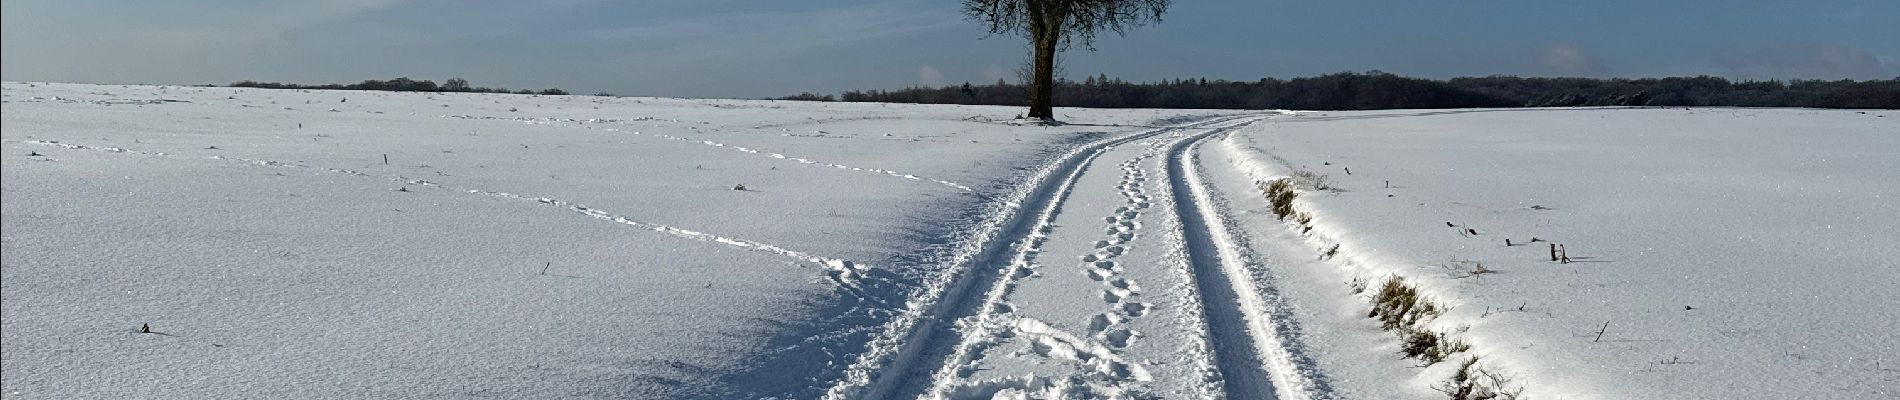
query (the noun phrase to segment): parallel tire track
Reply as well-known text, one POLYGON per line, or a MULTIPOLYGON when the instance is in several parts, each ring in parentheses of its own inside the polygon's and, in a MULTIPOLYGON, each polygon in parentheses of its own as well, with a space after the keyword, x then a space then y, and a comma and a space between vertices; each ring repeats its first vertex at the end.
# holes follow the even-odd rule
POLYGON ((1298 350, 1289 315, 1277 297, 1266 297, 1253 272, 1258 263, 1220 209, 1213 188, 1204 180, 1195 150, 1204 140, 1224 131, 1211 131, 1179 142, 1169 150, 1166 167, 1170 188, 1195 286, 1199 289, 1215 364, 1223 377, 1224 391, 1228 398, 1297 400, 1329 398, 1329 387, 1298 350))
POLYGON ((959 322, 993 308, 995 299, 988 294, 1006 286, 1019 266, 1009 262, 1018 258, 1009 249, 1028 250, 1028 244, 1051 220, 1069 190, 1096 157, 1110 147, 1180 130, 1218 124, 1251 117, 1233 116, 1105 139, 1073 150, 1039 171, 1020 189, 1010 195, 1002 207, 984 218, 978 231, 961 244, 939 278, 927 284, 908 303, 912 306, 890 321, 855 363, 847 368, 843 379, 826 392, 825 399, 883 399, 921 396, 930 386, 933 373, 965 351, 959 331, 959 322), (972 287, 984 287, 984 292, 972 293, 972 287))

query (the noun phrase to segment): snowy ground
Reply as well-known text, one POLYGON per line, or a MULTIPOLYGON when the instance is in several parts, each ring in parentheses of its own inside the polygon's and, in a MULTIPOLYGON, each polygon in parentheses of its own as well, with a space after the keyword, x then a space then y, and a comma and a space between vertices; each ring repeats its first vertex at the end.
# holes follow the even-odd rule
POLYGON ((0 285, 1 393, 10 398, 508 397, 513 398, 1437 398, 1456 361, 1421 368, 1397 356, 1398 341, 1365 316, 1369 305, 1346 282, 1402 274, 1451 311, 1429 322, 1471 343, 1470 351, 1532 398, 1880 397, 1894 395, 1897 378, 1894 254, 1896 113, 1793 110, 1604 110, 1315 113, 1061 109, 1064 127, 1007 125, 1016 108, 597 97, 394 93, 8 83, 4 84, 4 271, 0 285), (1274 220, 1254 183, 1303 170, 1328 175, 1333 191, 1307 189, 1297 204, 1316 216, 1311 233, 1274 220), (1574 263, 1539 260, 1545 241, 1565 244, 1574 263), (1342 244, 1339 255, 1321 259, 1315 247, 1342 244), (1495 272, 1469 276, 1479 261, 1495 272))
MULTIPOLYGON (((1348 363, 1373 357, 1395 358, 1396 342, 1365 317, 1364 298, 1336 301, 1350 279, 1378 280, 1397 273, 1453 309, 1432 323, 1443 330, 1460 330, 1476 354, 1521 385, 1529 399, 1891 398, 1900 388, 1900 274, 1895 271, 1900 218, 1900 112, 1763 109, 1585 109, 1334 112, 1308 113, 1255 126, 1224 141, 1219 157, 1234 175, 1227 184, 1244 191, 1254 181, 1304 171, 1325 176, 1333 191, 1306 190, 1297 204, 1314 214, 1314 230, 1303 238, 1281 223, 1254 222, 1255 240, 1283 246, 1289 260, 1317 260, 1315 249, 1338 243, 1342 250, 1328 261, 1285 262, 1280 270, 1304 307, 1304 319, 1332 327, 1312 345, 1336 381, 1391 380, 1402 371, 1348 363), (1548 244, 1563 244, 1572 263, 1551 262, 1548 244), (1479 263, 1492 273, 1472 274, 1479 263)), ((1417 372, 1415 386, 1435 384, 1449 376, 1448 362, 1417 372)), ((1273 221, 1257 192, 1243 203, 1255 221, 1273 221)))
MULTIPOLYGON (((4 392, 11 398, 136 397, 160 398, 359 397, 816 397, 833 384, 921 285, 940 274, 959 237, 1034 170, 1077 143, 1150 128, 1135 126, 1022 127, 984 121, 1009 117, 1019 109, 711 100, 256 90, 5 83, 4 136, 4 392), (147 322, 156 334, 133 334, 147 322)), ((1216 112, 1061 110, 1073 120, 1102 124, 1136 124, 1216 112)))

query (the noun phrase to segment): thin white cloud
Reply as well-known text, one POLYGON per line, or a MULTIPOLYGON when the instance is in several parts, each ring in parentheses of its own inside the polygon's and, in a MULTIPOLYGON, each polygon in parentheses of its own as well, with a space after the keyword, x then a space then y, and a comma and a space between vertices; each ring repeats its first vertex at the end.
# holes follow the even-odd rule
POLYGON ((999 65, 992 64, 983 68, 981 72, 985 84, 992 83, 997 81, 1006 80, 1012 75, 1008 70, 999 65))
POLYGON ((1540 49, 1536 59, 1537 66, 1544 69, 1546 73, 1565 76, 1598 77, 1608 75, 1608 69, 1594 57, 1577 46, 1559 43, 1545 45, 1540 49))
POLYGON ((919 78, 918 83, 925 87, 942 87, 946 85, 946 79, 943 73, 931 66, 924 66, 919 69, 918 74, 919 78))

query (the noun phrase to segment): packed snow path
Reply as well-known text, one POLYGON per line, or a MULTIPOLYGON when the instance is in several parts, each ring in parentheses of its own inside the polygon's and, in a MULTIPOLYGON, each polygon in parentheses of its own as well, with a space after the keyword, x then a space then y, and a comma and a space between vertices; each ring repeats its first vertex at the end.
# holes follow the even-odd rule
POLYGON ((1108 139, 1079 149, 1044 170, 1038 183, 1020 193, 1019 207, 998 225, 988 248, 972 248, 960 275, 945 278, 940 291, 911 300, 921 309, 908 319, 914 324, 887 326, 890 347, 871 352, 853 369, 860 372, 833 388, 831 398, 928 398, 951 399, 1008 397, 1057 398, 1325 398, 1323 379, 1288 349, 1299 341, 1273 317, 1276 313, 1249 270, 1265 267, 1225 230, 1221 207, 1209 200, 1211 188, 1200 181, 1192 152, 1204 140, 1260 120, 1260 115, 1217 119, 1108 139))

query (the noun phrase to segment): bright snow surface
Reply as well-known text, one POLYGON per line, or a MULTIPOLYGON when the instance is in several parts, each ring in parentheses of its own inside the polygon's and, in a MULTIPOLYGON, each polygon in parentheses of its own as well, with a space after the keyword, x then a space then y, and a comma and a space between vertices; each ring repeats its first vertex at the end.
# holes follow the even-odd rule
MULTIPOLYGON (((1340 243, 1339 254, 1328 261, 1289 263, 1278 271, 1293 290, 1400 274, 1452 309, 1433 323, 1438 329, 1459 330, 1484 361, 1523 386, 1525 397, 1539 399, 1891 398, 1900 392, 1900 245, 1900 112, 1786 109, 1677 109, 1494 110, 1311 112, 1251 127, 1221 143, 1237 191, 1252 187, 1250 181, 1303 171, 1326 176, 1334 191, 1303 191, 1297 204, 1314 215, 1314 231, 1284 259, 1315 260, 1315 249, 1340 243), (1563 245, 1572 263, 1550 262, 1551 243, 1563 245), (1494 273, 1472 274, 1479 263, 1494 273)), ((1396 341, 1372 348, 1345 328, 1312 343, 1338 381, 1389 379, 1391 372, 1337 363, 1396 353, 1396 341)), ((1329 289, 1306 300, 1308 320, 1366 319, 1363 297, 1328 307, 1329 289)), ((1247 204, 1256 220, 1273 220, 1256 191, 1247 204)), ((1288 232, 1286 224, 1254 225, 1262 241, 1288 232)), ((1430 386, 1451 373, 1446 362, 1423 383, 1430 386)))
MULTIPOLYGON (((152 398, 391 397, 816 397, 832 385, 939 262, 985 207, 1070 143, 1146 128, 1115 126, 1032 127, 979 121, 1010 118, 1015 108, 555 96, 394 93, 6 83, 4 119, 4 388, 9 398, 140 397, 152 398), (133 334, 147 322, 156 334, 133 334)), ((1145 124, 1164 118, 1213 112, 1064 110, 1075 119, 1107 124, 1145 124)))
POLYGON ((1431 323, 1460 333, 1490 367, 1536 398, 1880 397, 1893 395, 1897 378, 1894 253, 1896 113, 1798 110, 1587 110, 1317 113, 1058 109, 1062 127, 1007 125, 1017 108, 724 100, 230 89, 4 83, 4 270, 0 270, 1 393, 8 398, 464 398, 1435 398, 1454 361, 1415 369, 1345 282, 1402 274, 1452 310, 1431 323), (1253 182, 1303 170, 1328 175, 1338 191, 1305 190, 1298 204, 1316 216, 1311 235, 1273 220, 1253 182), (1567 245, 1573 264, 1544 261, 1541 245, 1503 246, 1534 237, 1567 245), (1313 247, 1338 242, 1341 255, 1320 261, 1313 247), (1463 277, 1479 261, 1497 273, 1463 277))

